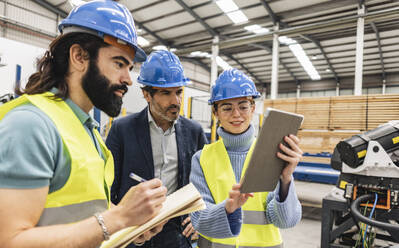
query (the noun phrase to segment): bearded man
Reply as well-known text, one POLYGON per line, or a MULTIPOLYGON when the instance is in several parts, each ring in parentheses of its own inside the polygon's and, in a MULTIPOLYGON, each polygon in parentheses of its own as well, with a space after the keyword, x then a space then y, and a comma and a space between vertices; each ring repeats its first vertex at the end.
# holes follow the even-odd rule
MULTIPOLYGON (((134 63, 145 61, 146 56, 143 50, 137 46, 137 36, 130 11, 118 2, 97 0, 88 2, 74 9, 59 25, 60 35, 51 43, 48 50, 38 64, 38 71, 31 75, 24 89, 15 89, 21 97, 0 106, 0 246, 11 248, 98 247, 114 233, 128 226, 140 225, 152 218, 159 212, 166 197, 166 189, 158 178, 131 188, 126 196, 117 206, 113 206, 110 200, 110 187, 113 181, 113 158, 96 129, 98 125, 88 114, 94 106, 111 116, 117 116, 121 110, 122 98, 127 91, 127 86, 132 84, 130 73, 134 63)), ((133 241, 141 244, 161 230, 162 224, 133 241)))
MULTIPOLYGON (((111 200, 117 205, 129 188, 138 183, 129 177, 130 173, 134 173, 145 179, 159 178, 167 189, 167 194, 172 193, 183 186, 189 183, 189 177, 191 169, 191 159, 194 153, 202 148, 207 141, 202 128, 197 122, 179 116, 182 98, 183 87, 189 81, 184 75, 182 66, 178 57, 170 51, 155 51, 149 55, 146 62, 142 64, 138 81, 143 85, 142 90, 144 97, 149 105, 140 112, 118 119, 113 123, 106 142, 113 155, 115 163, 115 180, 111 190, 111 200)), ((189 216, 173 218, 164 226, 163 231, 145 243, 143 247, 154 248, 182 248, 191 247, 189 236, 194 232, 189 216)))

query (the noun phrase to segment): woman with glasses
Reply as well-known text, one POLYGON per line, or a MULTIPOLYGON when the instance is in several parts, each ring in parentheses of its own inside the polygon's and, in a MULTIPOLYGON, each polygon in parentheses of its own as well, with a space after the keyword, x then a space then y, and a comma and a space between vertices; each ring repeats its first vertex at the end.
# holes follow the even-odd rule
POLYGON ((212 110, 220 124, 217 132, 221 139, 216 142, 206 146, 192 157, 192 168, 190 180, 198 189, 207 205, 206 209, 191 214, 191 220, 195 229, 200 233, 198 244, 199 248, 212 248, 221 247, 225 248, 248 247, 282 247, 282 240, 280 235, 279 228, 287 228, 295 226, 301 220, 301 207, 296 194, 292 174, 301 158, 302 152, 298 145, 300 140, 294 135, 285 136, 284 140, 287 145, 279 144, 280 151, 275 155, 288 163, 281 174, 279 183, 273 192, 254 193, 252 194, 240 193, 240 179, 243 172, 244 163, 248 162, 247 155, 254 140, 254 128, 251 123, 255 107, 254 99, 259 97, 260 93, 256 89, 253 81, 242 72, 236 69, 230 69, 224 71, 219 77, 212 89, 211 96, 209 102, 212 106, 212 110))

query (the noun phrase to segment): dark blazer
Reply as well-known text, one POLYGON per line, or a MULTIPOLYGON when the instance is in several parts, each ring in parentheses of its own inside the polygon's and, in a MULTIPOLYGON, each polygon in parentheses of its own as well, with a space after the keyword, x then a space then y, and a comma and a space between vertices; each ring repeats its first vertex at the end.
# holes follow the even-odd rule
MULTIPOLYGON (((154 178, 154 169, 151 142, 148 119, 148 106, 140 112, 115 120, 113 124, 106 140, 106 144, 111 151, 114 157, 115 167, 115 178, 111 190, 111 201, 117 205, 129 188, 139 183, 128 176, 132 172, 148 180, 154 178)), ((195 121, 180 116, 176 122, 175 127, 178 156, 178 189, 189 183, 189 177, 191 170, 191 159, 195 152, 203 148, 207 141, 202 127, 195 121)))

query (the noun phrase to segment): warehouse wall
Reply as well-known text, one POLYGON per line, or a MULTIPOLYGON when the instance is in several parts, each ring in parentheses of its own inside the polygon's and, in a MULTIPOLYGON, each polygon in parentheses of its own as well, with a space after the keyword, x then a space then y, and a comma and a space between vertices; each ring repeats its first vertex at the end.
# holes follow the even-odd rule
POLYGON ((44 48, 46 48, 51 40, 57 35, 57 24, 59 20, 58 16, 42 7, 32 1, 26 0, 0 0, 0 13, 3 22, 0 26, 0 36, 44 48))
POLYGON ((0 95, 8 93, 12 93, 15 84, 16 74, 16 66, 17 64, 21 65, 22 69, 21 75, 22 87, 26 84, 27 80, 32 73, 36 71, 36 59, 40 57, 45 53, 45 49, 19 42, 3 38, 0 37, 0 54, 2 58, 2 63, 8 64, 6 66, 0 67, 0 76, 1 80, 0 87, 0 95))

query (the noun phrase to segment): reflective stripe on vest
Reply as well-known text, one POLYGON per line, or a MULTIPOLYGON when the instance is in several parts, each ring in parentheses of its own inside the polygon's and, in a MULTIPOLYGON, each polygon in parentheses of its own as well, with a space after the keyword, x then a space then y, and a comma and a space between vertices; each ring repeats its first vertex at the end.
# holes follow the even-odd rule
POLYGON ((61 224, 75 222, 91 216, 96 212, 105 210, 110 207, 110 186, 112 185, 114 174, 113 159, 111 153, 106 147, 97 130, 92 130, 99 143, 105 158, 105 163, 99 154, 90 136, 72 110, 63 100, 53 100, 54 93, 46 92, 46 93, 34 95, 24 95, 1 106, 0 107, 0 120, 12 109, 26 103, 31 103, 45 113, 53 122, 62 140, 65 152, 68 152, 71 160, 71 167, 70 174, 67 181, 63 187, 47 195, 45 206, 38 225, 44 225, 61 224))
POLYGON ((248 224, 262 225, 266 224, 270 224, 266 217, 265 211, 243 211, 243 223, 248 224))
MULTIPOLYGON (((236 246, 234 245, 230 245, 214 243, 200 236, 198 240, 198 248, 236 248, 236 246)), ((238 248, 283 248, 283 245, 281 244, 277 244, 279 245, 271 246, 238 246, 238 248)))
POLYGON ((68 220, 68 222, 77 222, 83 219, 89 218, 89 217, 93 216, 93 212, 103 212, 108 206, 107 200, 94 200, 91 201, 54 208, 46 208, 40 218, 39 222, 36 226, 43 226, 49 223, 53 224, 52 225, 65 223, 64 220, 68 220))
MULTIPOLYGON (((280 247, 282 244, 281 236, 278 228, 268 222, 266 216, 266 206, 267 192, 254 193, 254 197, 248 199, 246 203, 242 207, 244 216, 241 231, 238 237, 233 238, 219 239, 212 238, 201 234, 202 237, 206 239, 214 245, 229 245, 225 247, 280 247)), ((212 144, 204 146, 201 153, 200 162, 208 187, 216 204, 220 203, 228 198, 228 194, 232 187, 236 182, 235 176, 226 150, 222 139, 212 144)), ((249 159, 252 153, 254 147, 253 143, 246 157, 243 168, 242 175, 243 175, 248 165, 249 159)), ((220 247, 218 246, 210 246, 213 247, 220 247)))

